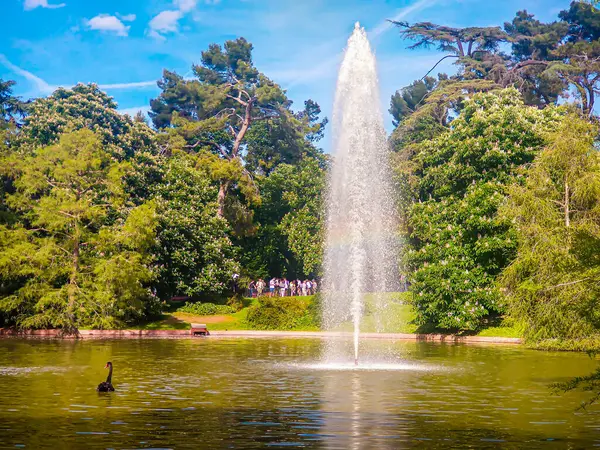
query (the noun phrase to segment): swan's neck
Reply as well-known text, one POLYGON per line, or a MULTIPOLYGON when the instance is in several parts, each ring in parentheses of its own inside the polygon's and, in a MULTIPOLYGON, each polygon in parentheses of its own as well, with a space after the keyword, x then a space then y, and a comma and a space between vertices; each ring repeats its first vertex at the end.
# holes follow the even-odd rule
POLYGON ((111 384, 112 378, 113 367, 112 364, 109 367, 109 372, 106 381, 107 383, 111 384))

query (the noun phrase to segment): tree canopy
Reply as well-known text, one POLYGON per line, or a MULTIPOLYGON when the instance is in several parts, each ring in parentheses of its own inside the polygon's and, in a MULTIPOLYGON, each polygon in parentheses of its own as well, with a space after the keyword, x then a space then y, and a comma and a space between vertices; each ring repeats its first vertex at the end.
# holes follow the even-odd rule
POLYGON ((409 224, 407 229, 410 247, 407 252, 407 266, 412 272, 418 323, 423 325, 432 323, 441 328, 474 330, 480 328, 489 315, 503 312, 499 292, 494 287, 494 281, 515 255, 516 241, 510 223, 498 216, 497 211, 505 199, 507 186, 517 177, 520 169, 532 162, 537 152, 546 142, 544 132, 548 132, 559 123, 561 112, 553 108, 539 109, 524 106, 518 92, 512 88, 496 94, 477 94, 465 102, 460 115, 453 121, 452 128, 433 139, 423 141, 416 146, 416 152, 410 159, 414 164, 405 189, 414 196, 406 209, 409 224))
MULTIPOLYGON (((219 183, 218 206, 217 214, 221 217, 227 216, 227 196, 241 186, 244 193, 243 203, 233 201, 228 204, 238 205, 237 214, 246 212, 244 204, 252 203, 253 174, 247 169, 270 171, 277 162, 296 162, 305 150, 307 137, 316 137, 326 122, 318 122, 319 107, 313 102, 307 102, 304 112, 294 114, 290 108, 292 103, 287 97, 284 90, 255 67, 252 60, 252 45, 243 38, 227 41, 223 46, 212 44, 202 55, 201 64, 192 66, 196 79, 189 80, 166 70, 158 86, 163 90, 159 98, 152 100, 150 115, 158 128, 172 127, 172 136, 180 147, 190 150, 205 149, 215 154, 222 163, 215 165, 219 183), (250 166, 242 164, 244 149, 250 166)), ((230 219, 237 213, 229 214, 230 219)))

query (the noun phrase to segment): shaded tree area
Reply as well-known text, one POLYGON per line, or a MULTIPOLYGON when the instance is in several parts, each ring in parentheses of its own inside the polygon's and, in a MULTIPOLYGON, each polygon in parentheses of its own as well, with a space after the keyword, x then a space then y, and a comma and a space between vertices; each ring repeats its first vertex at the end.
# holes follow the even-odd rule
POLYGON ((325 173, 327 161, 322 158, 306 158, 297 165, 281 164, 268 177, 262 178, 260 187, 264 200, 255 212, 256 221, 261 225, 253 236, 246 237, 242 245, 245 250, 241 256, 244 265, 254 277, 264 277, 276 273, 286 277, 319 276, 322 257, 323 227, 323 202, 325 186, 325 173))
POLYGON ((458 67, 456 75, 431 77, 430 72, 392 96, 390 111, 397 125, 390 139, 395 152, 392 158, 400 188, 398 199, 403 218, 402 231, 411 245, 403 268, 411 278, 418 323, 456 331, 473 331, 485 326, 498 317, 506 317, 522 328, 529 342, 571 341, 586 337, 593 347, 600 325, 596 317, 597 279, 596 243, 597 203, 600 199, 595 182, 600 173, 596 160, 598 127, 595 106, 599 80, 600 12, 594 2, 574 1, 551 23, 543 23, 526 11, 519 11, 512 21, 496 27, 455 28, 437 24, 396 22, 402 37, 412 41, 411 48, 436 48, 442 60, 453 59, 458 67))
POLYGON ((160 314, 161 302, 177 295, 198 298, 228 295, 233 273, 251 276, 291 274, 304 277, 318 273, 321 250, 321 196, 327 159, 316 145, 328 120, 320 118, 320 106, 309 99, 296 111, 283 89, 252 65, 252 45, 242 38, 212 45, 204 52, 191 80, 165 70, 158 84, 162 92, 151 104, 152 129, 143 117, 119 114, 115 101, 93 84, 60 88, 47 97, 24 102, 12 94, 13 81, 0 81, 0 106, 2 113, 0 160, 0 323, 25 328, 59 327, 70 333, 82 326, 98 328, 122 327, 160 314))
MULTIPOLYGON (((226 42, 223 46, 212 45, 202 55, 201 63, 193 67, 195 78, 188 80, 174 73, 165 71, 159 84, 162 94, 152 101, 150 115, 156 127, 162 129, 161 146, 166 152, 181 151, 197 156, 200 166, 207 168, 207 174, 219 187, 217 199, 217 215, 225 220, 231 230, 230 235, 234 245, 239 249, 243 267, 249 276, 284 275, 307 275, 318 270, 313 262, 304 270, 302 235, 289 240, 281 223, 292 208, 307 210, 304 204, 283 200, 294 176, 302 176, 298 171, 307 170, 308 177, 315 177, 319 186, 323 185, 324 175, 323 154, 315 145, 322 136, 327 119, 319 119, 321 111, 319 105, 308 99, 300 110, 294 111, 283 89, 254 66, 252 59, 252 45, 242 38, 226 42), (281 181, 281 172, 291 170, 290 179, 281 181)), ((312 227, 320 227, 320 212, 312 207, 306 222, 316 222, 312 227)), ((316 195, 314 190, 299 195, 316 195)), ((314 245, 309 240, 303 240, 308 245, 314 245)))
POLYGON ((514 224, 518 245, 517 256, 501 275, 500 286, 504 289, 510 314, 524 324, 526 337, 534 341, 556 338, 577 339, 597 338, 600 327, 600 316, 598 312, 600 277, 600 156, 593 144, 598 128, 576 116, 569 116, 548 137, 549 144, 535 159, 522 184, 515 184, 508 189, 508 201, 501 209, 501 215, 514 224))

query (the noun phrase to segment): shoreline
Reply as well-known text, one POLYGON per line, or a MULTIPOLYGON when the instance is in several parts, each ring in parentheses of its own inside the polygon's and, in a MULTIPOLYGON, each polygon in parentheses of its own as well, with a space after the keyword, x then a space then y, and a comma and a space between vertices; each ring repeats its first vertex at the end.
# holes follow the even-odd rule
MULTIPOLYGON (((58 339, 150 339, 171 338, 188 339, 211 338, 322 338, 348 338, 354 335, 350 332, 298 331, 219 330, 211 331, 209 336, 191 336, 190 330, 136 330, 132 329, 116 330, 80 330, 78 335, 62 335, 62 330, 28 330, 0 329, 0 338, 35 338, 58 339)), ((506 344, 522 344, 521 338, 480 336, 467 336, 436 334, 383 333, 361 333, 361 339, 402 340, 455 343, 483 343, 506 344)))

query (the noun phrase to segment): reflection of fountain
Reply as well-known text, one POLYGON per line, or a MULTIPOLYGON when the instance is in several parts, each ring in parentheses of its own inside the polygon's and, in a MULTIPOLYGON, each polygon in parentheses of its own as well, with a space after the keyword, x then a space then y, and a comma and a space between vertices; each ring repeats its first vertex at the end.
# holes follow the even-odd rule
MULTIPOLYGON (((357 23, 348 44, 339 74, 333 115, 334 159, 329 185, 327 208, 327 231, 324 264, 324 308, 323 312, 325 329, 334 329, 344 322, 352 320, 354 332, 353 336, 354 362, 358 361, 360 323, 365 307, 365 292, 371 292, 375 316, 379 316, 386 308, 382 293, 390 290, 397 275, 395 260, 397 251, 394 238, 395 218, 391 189, 391 180, 388 164, 388 149, 380 106, 375 58, 371 50, 365 31, 357 23)), ((331 362, 342 357, 339 342, 331 341, 326 346, 325 359, 331 362)))

